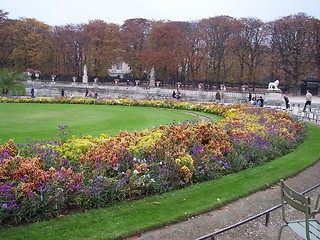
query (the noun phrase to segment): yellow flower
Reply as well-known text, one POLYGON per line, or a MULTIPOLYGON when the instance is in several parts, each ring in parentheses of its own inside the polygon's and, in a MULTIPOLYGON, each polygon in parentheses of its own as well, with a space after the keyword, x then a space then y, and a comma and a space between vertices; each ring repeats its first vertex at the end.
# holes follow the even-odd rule
POLYGON ((192 157, 188 154, 185 155, 179 158, 178 159, 177 157, 175 161, 177 165, 187 167, 189 169, 194 170, 194 161, 192 157))
POLYGON ((107 135, 103 133, 100 134, 100 139, 106 139, 107 137, 107 135))
POLYGON ((91 140, 93 138, 92 135, 88 135, 83 138, 91 140))

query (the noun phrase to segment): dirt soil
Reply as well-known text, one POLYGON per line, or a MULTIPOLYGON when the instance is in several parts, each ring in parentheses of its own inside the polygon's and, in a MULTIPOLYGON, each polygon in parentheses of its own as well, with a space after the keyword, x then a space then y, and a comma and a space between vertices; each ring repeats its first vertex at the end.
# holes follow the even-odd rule
MULTIPOLYGON (((266 190, 257 192, 244 198, 238 200, 219 209, 196 216, 185 221, 163 227, 142 233, 138 236, 126 239, 129 240, 133 239, 146 240, 187 240, 196 239, 244 220, 280 204, 280 185, 271 186, 266 190)), ((257 239, 262 240, 277 239, 277 235, 280 227, 284 223, 281 217, 281 208, 271 212, 268 226, 264 225, 267 217, 263 216, 238 227, 216 236, 215 240, 240 240, 257 239)), ((286 180, 286 183, 297 191, 302 192, 314 186, 320 182, 320 160, 315 165, 286 180)), ((301 238, 295 234, 288 228, 284 228, 281 239, 293 240, 301 238)), ((320 186, 306 195, 311 197, 313 204, 320 193, 320 186)), ((292 216, 300 214, 292 210, 292 216)), ((320 213, 316 218, 320 220, 320 213)))

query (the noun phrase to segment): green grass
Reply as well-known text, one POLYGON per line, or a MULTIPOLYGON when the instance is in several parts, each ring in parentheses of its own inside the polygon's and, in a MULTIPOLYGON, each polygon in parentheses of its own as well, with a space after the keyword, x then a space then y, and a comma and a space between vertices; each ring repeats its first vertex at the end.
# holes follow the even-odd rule
POLYGON ((140 131, 146 128, 163 124, 169 124, 174 121, 181 122, 188 119, 196 119, 197 117, 189 114, 185 111, 174 110, 170 109, 157 109, 149 108, 118 106, 89 105, 53 104, 34 104, 23 103, 19 104, 3 103, 0 106, 0 126, 1 130, 0 135, 0 145, 13 138, 16 143, 25 143, 27 138, 35 140, 42 140, 54 138, 57 139, 60 133, 58 126, 68 125, 67 130, 71 130, 70 134, 79 137, 89 135, 97 137, 102 133, 113 135, 119 132, 120 130, 132 132, 135 130, 140 131))
POLYGON ((295 174, 312 165, 320 159, 320 128, 309 125, 309 138, 293 152, 285 156, 263 165, 240 172, 236 174, 226 176, 220 179, 199 184, 183 189, 155 196, 147 197, 141 200, 121 204, 107 208, 91 210, 87 212, 64 216, 48 221, 33 224, 23 227, 17 227, 0 229, 0 239, 115 239, 124 237, 150 229, 183 220, 189 217, 221 206, 259 190, 275 183, 281 178, 286 178, 295 174))

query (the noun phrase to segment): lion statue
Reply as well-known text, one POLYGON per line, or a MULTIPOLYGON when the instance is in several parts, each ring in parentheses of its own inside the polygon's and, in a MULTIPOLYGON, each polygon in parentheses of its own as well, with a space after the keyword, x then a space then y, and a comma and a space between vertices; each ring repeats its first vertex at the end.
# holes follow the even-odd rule
POLYGON ((275 80, 274 82, 270 82, 268 86, 268 90, 279 90, 278 86, 279 84, 279 80, 275 80))

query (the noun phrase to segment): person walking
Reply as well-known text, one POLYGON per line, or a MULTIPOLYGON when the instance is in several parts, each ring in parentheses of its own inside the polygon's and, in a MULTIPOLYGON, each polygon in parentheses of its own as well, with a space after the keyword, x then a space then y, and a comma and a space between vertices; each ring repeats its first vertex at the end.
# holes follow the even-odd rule
POLYGON ((290 108, 289 99, 287 95, 284 95, 284 99, 286 107, 286 109, 289 109, 290 108))
POLYGON ((306 101, 304 106, 303 111, 305 111, 308 104, 310 107, 310 112, 311 110, 311 104, 313 95, 308 91, 310 90, 307 90, 306 97, 306 101))

